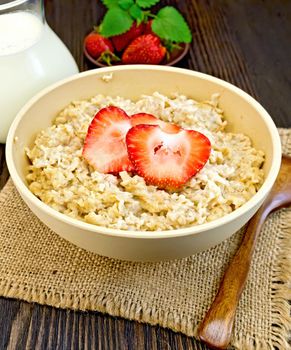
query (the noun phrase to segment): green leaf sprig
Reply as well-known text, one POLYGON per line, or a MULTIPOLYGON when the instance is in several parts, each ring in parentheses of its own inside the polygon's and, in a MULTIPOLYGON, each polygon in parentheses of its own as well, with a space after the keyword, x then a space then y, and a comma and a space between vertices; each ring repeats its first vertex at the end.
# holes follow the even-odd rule
POLYGON ((106 37, 109 37, 122 34, 128 31, 131 27, 134 21, 136 21, 138 25, 143 22, 147 22, 149 18, 153 18, 152 23, 152 31, 164 41, 178 43, 190 43, 192 39, 191 31, 187 23, 179 11, 175 8, 171 6, 167 6, 159 10, 157 14, 152 14, 149 9, 161 0, 102 0, 102 2, 108 9, 99 27, 100 34, 106 37))

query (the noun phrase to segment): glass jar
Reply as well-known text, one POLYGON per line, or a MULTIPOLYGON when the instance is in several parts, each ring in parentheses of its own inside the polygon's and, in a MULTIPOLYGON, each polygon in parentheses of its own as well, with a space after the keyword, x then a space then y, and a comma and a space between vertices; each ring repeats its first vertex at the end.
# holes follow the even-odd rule
POLYGON ((11 123, 19 110, 33 95, 46 86, 56 81, 78 72, 78 68, 72 56, 66 47, 51 29, 45 21, 43 2, 42 0, 22 0, 6 1, 0 0, 0 142, 4 143, 11 123))

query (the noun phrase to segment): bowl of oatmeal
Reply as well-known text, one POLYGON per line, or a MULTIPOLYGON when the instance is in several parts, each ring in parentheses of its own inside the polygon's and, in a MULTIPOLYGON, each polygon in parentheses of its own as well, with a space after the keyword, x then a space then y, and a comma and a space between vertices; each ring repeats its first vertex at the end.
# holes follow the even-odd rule
POLYGON ((38 218, 60 236, 80 247, 108 257, 136 261, 154 261, 186 257, 220 243, 242 227, 256 212, 271 189, 279 170, 281 158, 281 149, 279 135, 271 118, 261 105, 250 96, 238 88, 222 80, 200 73, 178 68, 155 66, 132 65, 98 69, 82 73, 61 81, 42 91, 26 104, 18 114, 9 131, 6 148, 7 164, 13 181, 22 198, 38 218), (164 158, 169 156, 170 151, 179 159, 179 163, 167 163, 164 158), (163 139, 158 148, 153 142, 158 138, 163 139), (133 122, 136 115, 139 122, 133 122))

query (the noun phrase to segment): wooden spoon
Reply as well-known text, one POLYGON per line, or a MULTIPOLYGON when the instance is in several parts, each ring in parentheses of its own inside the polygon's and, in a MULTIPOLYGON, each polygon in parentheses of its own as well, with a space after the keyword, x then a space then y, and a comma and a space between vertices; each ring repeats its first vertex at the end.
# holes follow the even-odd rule
POLYGON ((273 211, 291 204, 291 157, 283 155, 282 162, 279 174, 271 191, 264 203, 250 221, 239 248, 229 265, 224 275, 215 299, 198 329, 198 335, 199 339, 213 349, 226 349, 230 342, 233 326, 235 314, 240 297, 245 286, 258 235, 267 216, 273 211))

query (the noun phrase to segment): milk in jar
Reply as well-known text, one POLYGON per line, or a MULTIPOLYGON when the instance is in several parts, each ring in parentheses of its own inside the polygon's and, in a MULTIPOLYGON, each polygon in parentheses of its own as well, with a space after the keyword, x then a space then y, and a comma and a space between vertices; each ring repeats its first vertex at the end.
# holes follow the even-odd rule
POLYGON ((19 10, 1 13, 1 9, 2 5, 0 5, 0 142, 4 143, 10 126, 17 113, 26 102, 36 93, 49 84, 78 72, 77 66, 71 54, 65 46, 47 24, 41 14, 36 12, 19 10))

